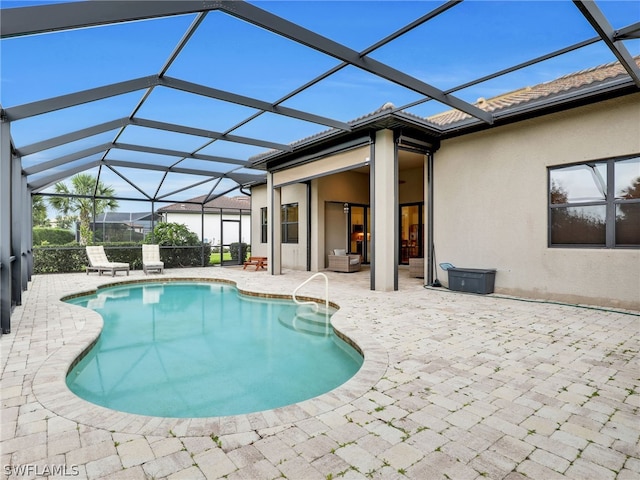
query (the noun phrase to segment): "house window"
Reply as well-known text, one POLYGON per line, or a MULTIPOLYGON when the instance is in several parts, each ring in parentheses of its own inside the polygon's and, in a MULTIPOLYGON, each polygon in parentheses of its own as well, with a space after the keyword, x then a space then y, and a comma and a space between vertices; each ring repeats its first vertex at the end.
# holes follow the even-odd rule
POLYGON ((298 243, 298 206, 297 202, 292 204, 282 205, 281 209, 282 231, 282 243, 298 243))
POLYGON ((583 163, 549 169, 549 246, 570 246, 616 248, 630 247, 635 248, 640 247, 640 155, 635 157, 583 163))
POLYGON ((268 222, 267 211, 267 207, 262 207, 260 211, 261 211, 261 243, 267 243, 267 230, 268 222))

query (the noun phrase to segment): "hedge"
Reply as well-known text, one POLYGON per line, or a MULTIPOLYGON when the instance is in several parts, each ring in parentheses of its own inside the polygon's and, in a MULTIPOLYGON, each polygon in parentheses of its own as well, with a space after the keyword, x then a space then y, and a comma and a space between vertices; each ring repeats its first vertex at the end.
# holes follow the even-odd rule
MULTIPOLYGON (((33 246, 34 273, 63 273, 84 271, 88 263, 85 246, 53 245, 33 246)), ((161 258, 167 268, 189 267, 202 265, 201 255, 202 251, 200 246, 194 247, 173 247, 160 247, 161 258)), ((104 244, 106 254, 110 261, 129 263, 132 270, 142 269, 142 252, 140 243, 114 243, 112 244, 104 244)), ((205 245, 204 251, 205 265, 208 265, 212 247, 205 245)))
POLYGON ((69 230, 60 228, 55 228, 33 227, 33 245, 42 245, 43 243, 49 245, 64 245, 75 241, 75 234, 69 230))

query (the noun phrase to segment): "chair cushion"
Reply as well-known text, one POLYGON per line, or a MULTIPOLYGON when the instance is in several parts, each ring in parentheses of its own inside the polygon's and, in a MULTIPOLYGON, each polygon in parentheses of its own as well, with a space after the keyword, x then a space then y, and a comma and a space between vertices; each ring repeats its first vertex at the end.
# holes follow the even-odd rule
POLYGON ((356 265, 360 263, 360 258, 358 257, 351 257, 350 260, 350 265, 356 265))
POLYGON ((339 256, 345 256, 346 254, 346 249, 334 249, 334 255, 339 256))

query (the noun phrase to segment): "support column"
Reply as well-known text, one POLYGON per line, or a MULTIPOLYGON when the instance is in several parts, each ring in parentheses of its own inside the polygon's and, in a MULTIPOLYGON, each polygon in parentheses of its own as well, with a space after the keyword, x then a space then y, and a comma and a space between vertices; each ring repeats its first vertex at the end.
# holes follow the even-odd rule
POLYGON ((16 305, 21 305, 22 301, 22 283, 23 263, 25 259, 22 247, 22 234, 21 221, 23 218, 23 209, 25 202, 25 196, 22 190, 22 181, 21 162, 19 157, 12 157, 11 190, 11 219, 16 221, 16 225, 12 225, 11 232, 11 251, 14 258, 11 269, 12 283, 12 302, 16 305))
POLYGON ((426 285, 432 285, 434 281, 434 260, 433 256, 434 248, 434 221, 433 217, 434 213, 434 206, 433 202, 434 196, 433 171, 433 154, 429 152, 425 155, 424 176, 424 195, 427 211, 427 239, 426 250, 423 256, 426 260, 424 263, 424 277, 426 285))
MULTIPOLYGON (((26 291, 28 286, 29 274, 29 256, 31 249, 28 232, 32 227, 32 223, 30 219, 33 217, 31 201, 31 196, 27 184, 26 176, 21 174, 21 191, 22 199, 21 203, 22 207, 21 212, 21 219, 20 223, 21 227, 21 254, 22 258, 21 267, 21 291, 26 291)), ((18 166, 21 172, 21 162, 18 158, 18 166)))
POLYGON ((273 173, 267 173, 267 209, 269 217, 268 230, 268 236, 270 240, 269 250, 270 254, 268 261, 268 270, 271 275, 282 275, 282 270, 281 245, 282 241, 281 196, 281 188, 273 188, 273 173))
POLYGON ((313 246, 312 237, 312 218, 313 212, 312 208, 311 187, 311 183, 312 182, 308 181, 303 183, 306 187, 306 206, 307 204, 306 213, 306 231, 307 235, 306 242, 306 271, 310 271, 312 270, 311 266, 312 262, 311 254, 313 246))
POLYGON ((311 235, 311 259, 310 270, 316 272, 324 270, 325 266, 325 253, 326 248, 325 239, 325 202, 320 200, 318 185, 317 179, 310 182, 311 189, 310 194, 311 214, 310 221, 315 227, 315 235, 311 235))
MULTIPOLYGON (((33 207, 33 199, 31 190, 27 187, 28 206, 25 212, 24 211, 26 229, 24 237, 27 247, 27 282, 31 281, 33 270, 33 213, 32 215, 33 207)), ((24 179, 25 185, 27 180, 25 175, 24 179)))
POLYGON ((11 229, 12 225, 11 208, 11 153, 10 130, 9 122, 0 119, 0 322, 2 334, 8 334, 11 330, 11 297, 12 287, 11 264, 11 229))
POLYGON ((376 131, 374 168, 372 170, 374 190, 372 201, 372 217, 376 217, 373 227, 373 236, 375 248, 375 253, 373 258, 374 266, 372 274, 374 278, 374 289, 378 291, 389 291, 398 290, 398 170, 397 151, 393 131, 389 130, 376 131))

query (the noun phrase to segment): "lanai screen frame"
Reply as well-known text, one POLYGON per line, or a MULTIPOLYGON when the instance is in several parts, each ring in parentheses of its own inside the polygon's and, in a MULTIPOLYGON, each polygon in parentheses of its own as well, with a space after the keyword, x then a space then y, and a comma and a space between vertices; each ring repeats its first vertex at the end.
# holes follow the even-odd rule
MULTIPOLYGON (((390 113, 401 112, 416 105, 433 100, 471 115, 472 119, 463 126, 439 127, 425 121, 422 126, 438 138, 456 133, 456 129, 475 125, 491 126, 495 116, 455 96, 457 91, 548 60, 598 42, 604 42, 626 70, 635 87, 640 88, 640 70, 622 41, 640 38, 640 22, 616 31, 594 2, 574 0, 575 6, 593 27, 595 36, 445 91, 369 57, 372 52, 456 6, 461 1, 448 1, 360 52, 243 1, 206 2, 189 0, 153 2, 134 0, 119 2, 97 0, 2 10, 1 37, 7 38, 185 14, 195 14, 195 18, 157 74, 128 80, 35 102, 0 109, 0 320, 2 333, 9 333, 12 304, 21 305, 21 292, 25 290, 32 274, 31 196, 72 175, 98 167, 99 176, 103 168, 110 170, 143 194, 152 205, 171 195, 148 194, 138 188, 133 180, 118 172, 118 167, 163 171, 163 180, 170 171, 204 178, 190 186, 212 182, 213 186, 203 204, 229 192, 264 182, 264 175, 239 171, 245 169, 265 168, 263 162, 205 155, 199 152, 214 141, 223 140, 269 149, 268 158, 292 154, 306 145, 304 141, 289 145, 262 138, 252 138, 234 135, 233 131, 264 113, 282 115, 324 126, 335 132, 350 133, 356 124, 285 107, 284 102, 348 66, 360 69, 420 94, 422 100, 394 108, 390 113), (220 11, 339 60, 338 65, 273 102, 252 98, 170 77, 165 74, 209 12, 220 11), (140 118, 136 115, 153 89, 161 86, 253 108, 258 112, 226 131, 216 132, 173 123, 140 118), (141 99, 132 112, 124 112, 122 118, 98 124, 28 145, 15 146, 11 134, 11 122, 134 91, 142 91, 141 99), (117 140, 129 125, 191 135, 206 139, 201 147, 192 151, 178 151, 149 146, 130 145, 117 140), (22 157, 63 145, 117 128, 118 133, 112 141, 23 168, 22 157), (173 165, 165 166, 106 158, 111 150, 131 150, 150 154, 169 155, 178 159, 173 165), (230 166, 226 171, 186 168, 179 165, 186 158, 230 166), (98 154, 99 159, 59 171, 59 167, 98 154), (223 179, 232 180, 238 186, 221 192, 213 192, 223 179)), ((542 101, 536 108, 542 109, 546 106, 542 101)))

